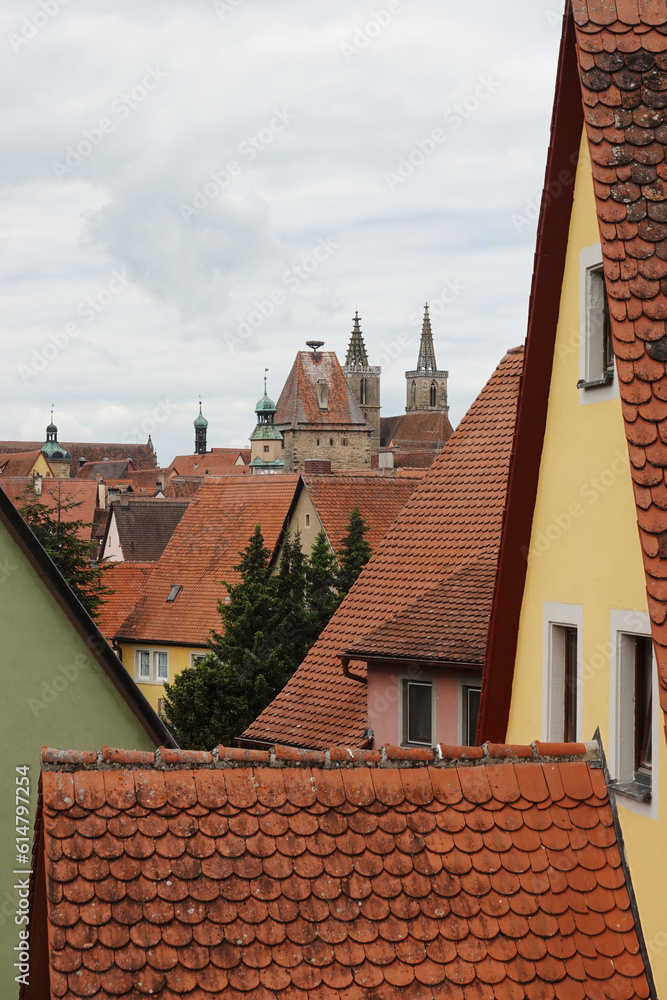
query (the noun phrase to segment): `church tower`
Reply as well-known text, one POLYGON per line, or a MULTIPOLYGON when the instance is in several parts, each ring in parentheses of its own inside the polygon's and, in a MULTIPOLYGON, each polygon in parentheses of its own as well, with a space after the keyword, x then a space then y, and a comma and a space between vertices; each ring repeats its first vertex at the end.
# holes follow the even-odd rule
POLYGON ((46 430, 46 441, 41 449, 51 467, 55 478, 69 478, 71 474, 71 456, 69 452, 61 446, 57 439, 58 431, 56 426, 53 421, 53 408, 51 411, 51 421, 46 430))
POLYGON ((264 396, 259 401, 255 409, 257 417, 257 423, 255 429, 250 437, 251 447, 251 467, 254 474, 280 473, 284 471, 285 464, 281 456, 284 449, 284 439, 282 434, 275 425, 276 405, 267 395, 267 378, 265 373, 264 382, 264 396))
POLYGON ((380 388, 381 366, 370 366, 360 324, 359 313, 355 312, 354 324, 343 371, 346 380, 367 422, 372 427, 371 449, 380 447, 380 388))
POLYGON ((437 369, 428 305, 425 308, 417 370, 405 372, 407 394, 406 413, 435 411, 448 412, 447 391, 448 372, 437 369))
POLYGON ((208 422, 202 413, 202 405, 200 399, 200 411, 198 417, 194 420, 195 436, 195 454, 201 455, 205 455, 207 451, 207 434, 208 422))

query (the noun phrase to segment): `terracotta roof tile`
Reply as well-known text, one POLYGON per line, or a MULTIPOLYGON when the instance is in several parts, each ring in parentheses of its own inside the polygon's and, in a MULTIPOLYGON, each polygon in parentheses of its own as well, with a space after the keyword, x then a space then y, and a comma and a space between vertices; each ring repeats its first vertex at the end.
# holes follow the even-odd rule
MULTIPOLYGON (((106 459, 110 462, 116 461, 124 462, 129 458, 136 469, 153 469, 156 465, 155 454, 150 444, 114 444, 70 442, 59 441, 61 447, 70 453, 71 457, 70 474, 72 478, 76 477, 79 469, 79 457, 85 457, 87 462, 102 462, 106 459)), ((0 454, 11 454, 40 451, 43 446, 44 442, 12 442, 2 441, 0 445, 0 454)))
MULTIPOLYGON (((82 541, 90 541, 93 533, 92 527, 94 522, 97 504, 97 484, 62 478, 43 478, 41 482, 41 491, 40 502, 52 509, 56 508, 60 498, 60 504, 74 503, 78 505, 68 510, 61 510, 62 519, 66 522, 78 520, 83 521, 84 525, 77 534, 82 541)), ((18 511, 25 503, 23 495, 25 489, 33 484, 32 477, 0 477, 0 487, 18 511)))
POLYGON ((277 404, 275 424, 280 430, 295 429, 317 425, 323 429, 360 430, 369 428, 357 401, 348 385, 337 357, 333 352, 320 352, 300 351, 296 358, 277 404), (327 409, 321 409, 318 402, 317 381, 326 381, 328 389, 327 409))
POLYGON ((143 596, 118 630, 117 636, 127 641, 175 642, 185 645, 205 645, 210 629, 220 625, 217 602, 224 594, 221 580, 235 581, 236 575, 232 570, 257 524, 261 524, 266 546, 273 552, 277 546, 299 482, 298 477, 285 475, 273 477, 206 479, 180 521, 149 579, 143 596), (173 602, 166 601, 171 589, 176 583, 183 587, 173 602))
POLYGON ((201 477, 207 475, 226 474, 233 470, 238 464, 238 468, 249 465, 252 453, 247 449, 220 448, 209 451, 203 455, 199 454, 175 457, 167 471, 167 476, 190 477, 194 476, 201 477))
POLYGON ((357 503, 362 516, 370 526, 365 538, 374 551, 416 489, 417 483, 409 479, 388 478, 368 475, 350 477, 333 475, 304 475, 303 479, 334 551, 338 553, 347 528, 348 516, 357 503))
MULTIPOLYGON (((446 581, 474 563, 488 567, 489 575, 497 557, 524 351, 518 349, 508 353, 394 523, 346 599, 284 690, 247 730, 244 738, 302 746, 364 745, 367 722, 365 688, 341 673, 338 655, 434 589, 446 587, 446 581)), ((453 609, 461 580, 452 584, 453 609)), ((355 663, 354 672, 365 668, 355 663)))
POLYGON ((397 749, 359 767, 355 753, 326 753, 315 767, 289 758, 282 749, 255 761, 228 758, 221 747, 212 755, 158 752, 148 760, 118 766, 133 754, 104 748, 93 761, 75 753, 45 751, 39 813, 42 835, 37 849, 62 860, 47 863, 48 953, 33 956, 48 965, 53 996, 126 997, 151 994, 172 998, 255 997, 320 1000, 360 996, 430 998, 445 981, 447 996, 465 1000, 539 1000, 556 995, 566 1000, 603 996, 626 999, 648 996, 646 971, 613 829, 605 827, 606 790, 600 789, 598 744, 579 748, 552 745, 549 759, 529 748, 485 747, 477 763, 461 762, 462 747, 445 756, 432 750, 422 762, 397 749), (556 817, 574 829, 611 830, 610 849, 602 850, 584 838, 579 848, 552 837, 556 817), (522 821, 536 807, 516 795, 517 775, 550 821, 535 829, 522 821), (565 779, 558 795, 542 794, 549 783, 540 775, 554 763, 565 779), (433 807, 460 802, 462 792, 472 809, 433 812, 433 807), (455 827, 453 835, 437 827, 439 817, 455 827), (251 832, 268 823, 277 836, 251 832), (220 812, 233 804, 227 827, 220 812), (285 837, 286 823, 298 832, 285 837))
POLYGON ((98 618, 100 630, 110 643, 119 628, 136 605, 143 594, 150 574, 155 564, 151 562, 111 562, 105 573, 105 583, 113 592, 101 607, 98 618))
POLYGON ((447 414, 439 411, 408 413, 393 417, 381 418, 381 447, 394 446, 399 452, 424 452, 428 454, 438 453, 451 436, 453 431, 447 414))
POLYGON ((12 454, 0 454, 0 474, 3 477, 29 477, 35 464, 41 455, 41 450, 29 452, 12 454))
POLYGON ((597 100, 615 110, 615 128, 610 132, 599 130, 607 121, 603 112, 589 112, 586 125, 592 160, 604 164, 606 187, 596 187, 596 201, 602 239, 605 275, 609 294, 613 300, 612 327, 643 552, 660 683, 661 705, 667 712, 667 637, 662 626, 667 616, 666 594, 654 595, 665 572, 661 538, 667 529, 663 467, 667 421, 662 388, 665 379, 667 299, 665 280, 667 197, 663 181, 667 137, 662 120, 664 73, 667 66, 667 3, 663 0, 590 0, 574 4, 583 103, 595 109, 597 100), (590 44, 591 36, 606 26, 603 49, 590 44))

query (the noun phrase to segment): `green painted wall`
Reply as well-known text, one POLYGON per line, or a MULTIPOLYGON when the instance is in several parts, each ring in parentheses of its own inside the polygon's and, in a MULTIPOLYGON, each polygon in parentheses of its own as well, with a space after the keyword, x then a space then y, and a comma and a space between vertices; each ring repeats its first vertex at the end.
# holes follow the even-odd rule
POLYGON ((104 672, 2 523, 0 525, 0 686, 2 714, 0 750, 0 1000, 17 1000, 19 985, 14 981, 18 971, 13 966, 20 927, 15 922, 19 894, 14 887, 19 877, 13 875, 14 869, 30 869, 16 862, 15 797, 17 767, 30 767, 30 848, 38 786, 41 748, 45 745, 64 749, 95 750, 103 746, 150 750, 156 746, 104 672))

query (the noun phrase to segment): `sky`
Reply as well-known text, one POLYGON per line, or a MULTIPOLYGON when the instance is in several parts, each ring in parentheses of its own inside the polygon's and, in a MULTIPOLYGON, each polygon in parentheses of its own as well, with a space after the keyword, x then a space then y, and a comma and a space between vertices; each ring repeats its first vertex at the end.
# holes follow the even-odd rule
POLYGON ((560 0, 467 0, 324 0, 177 0, 6 0, 0 11, 1 148, 0 175, 0 440, 43 440, 53 403, 61 441, 145 443, 150 432, 161 464, 192 451, 199 396, 209 423, 208 447, 247 446, 267 367, 269 394, 277 399, 298 350, 316 338, 343 361, 357 309, 371 364, 381 364, 383 416, 404 412, 406 371, 416 365, 424 302, 429 302, 438 365, 449 372, 450 419, 457 424, 505 352, 524 341, 538 209, 546 161, 562 12, 560 0))

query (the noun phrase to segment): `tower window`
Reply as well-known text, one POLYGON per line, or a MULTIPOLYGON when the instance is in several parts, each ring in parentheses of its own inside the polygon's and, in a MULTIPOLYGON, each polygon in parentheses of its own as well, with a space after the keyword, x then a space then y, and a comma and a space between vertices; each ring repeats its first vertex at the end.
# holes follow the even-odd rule
POLYGON ((365 405, 367 402, 367 381, 364 377, 360 381, 360 401, 361 405, 365 405))
POLYGON ((328 385, 326 381, 322 380, 318 380, 317 385, 317 396, 319 408, 322 410, 328 410, 328 385))
POLYGON ((417 401, 417 395, 416 382, 413 380, 411 389, 412 401, 412 407, 416 409, 417 401))
POLYGON ((270 450, 270 446, 266 445, 264 445, 264 453, 269 453, 270 450))
POLYGON ((437 401, 437 387, 435 381, 432 381, 430 388, 430 407, 435 409, 437 401))

